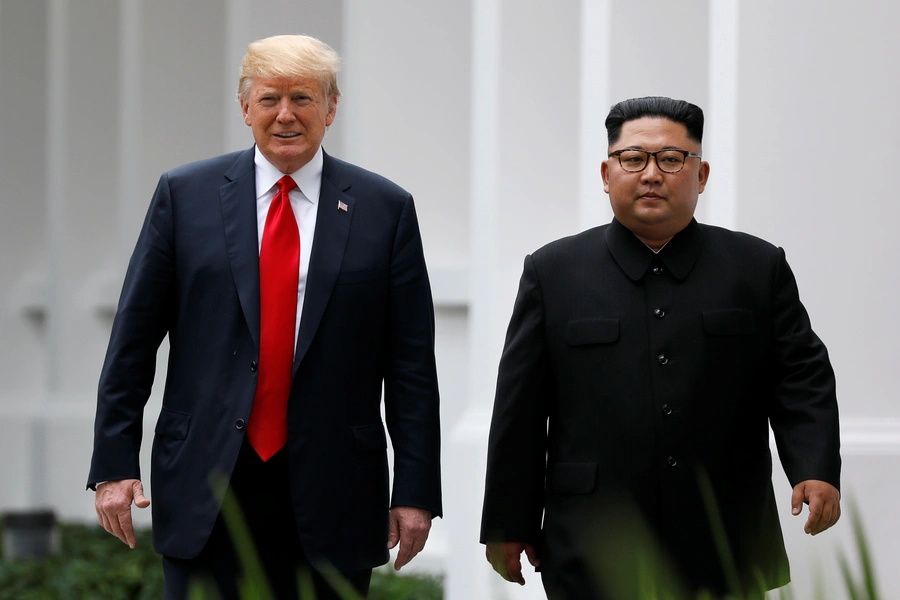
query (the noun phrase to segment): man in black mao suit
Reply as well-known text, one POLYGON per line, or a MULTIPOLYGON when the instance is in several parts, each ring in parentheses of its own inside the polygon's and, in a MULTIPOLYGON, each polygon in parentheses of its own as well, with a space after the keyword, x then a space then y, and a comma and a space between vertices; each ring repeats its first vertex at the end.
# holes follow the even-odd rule
POLYGON ((95 487, 98 518, 106 529, 134 547, 130 504, 145 507, 139 464, 143 411, 153 380, 157 347, 167 334, 170 348, 163 406, 156 425, 151 462, 154 548, 164 557, 167 598, 184 598, 193 577, 212 578, 224 598, 237 598, 235 575, 240 573, 210 482, 213 475, 226 476, 243 509, 277 598, 297 598, 297 570, 311 567, 318 599, 335 597, 319 571, 333 567, 365 595, 373 566, 388 562, 388 549, 400 543, 396 569, 408 562, 425 544, 432 518, 441 514, 438 393, 434 354, 433 305, 414 205, 410 194, 384 178, 324 154, 320 142, 334 118, 340 94, 335 77, 341 60, 329 46, 307 36, 278 36, 251 43, 243 62, 238 95, 246 124, 252 128, 256 147, 173 169, 162 176, 129 265, 100 381, 89 487, 95 487), (266 250, 276 204, 290 224, 279 231, 295 239, 293 250, 282 255, 266 250), (382 384, 387 428, 394 448, 393 489, 389 491, 386 437, 381 418, 382 384), (288 314, 283 327, 274 327, 270 307, 283 282, 278 314, 288 314), (270 427, 256 411, 265 401, 280 407, 270 427), (273 456, 247 441, 254 430, 275 451, 273 456), (286 340, 287 354, 274 351, 269 339, 286 340), (284 385, 259 383, 275 374, 284 385))
POLYGON ((600 169, 615 217, 611 224, 553 242, 527 257, 501 360, 489 444, 482 531, 489 561, 504 578, 523 584, 521 552, 540 570, 549 599, 577 600, 634 598, 653 572, 668 592, 691 594, 704 589, 717 596, 780 587, 790 579, 771 479, 769 424, 774 432, 782 464, 793 487, 792 514, 809 504, 805 532, 815 535, 833 525, 840 515, 838 415, 833 374, 824 345, 813 332, 783 250, 751 236, 697 223, 692 216, 709 174, 709 165, 701 159, 703 111, 688 102, 652 97, 618 102, 607 117, 609 156, 600 169))

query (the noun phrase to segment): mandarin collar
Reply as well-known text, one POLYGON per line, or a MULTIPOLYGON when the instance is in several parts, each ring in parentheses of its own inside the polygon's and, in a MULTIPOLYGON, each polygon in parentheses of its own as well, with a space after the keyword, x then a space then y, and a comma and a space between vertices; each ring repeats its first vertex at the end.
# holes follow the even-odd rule
POLYGON ((677 279, 682 280, 689 274, 698 257, 703 245, 703 227, 694 219, 681 231, 674 236, 659 252, 655 253, 614 217, 605 235, 608 247, 615 260, 628 277, 635 281, 642 279, 652 264, 659 262, 677 279))

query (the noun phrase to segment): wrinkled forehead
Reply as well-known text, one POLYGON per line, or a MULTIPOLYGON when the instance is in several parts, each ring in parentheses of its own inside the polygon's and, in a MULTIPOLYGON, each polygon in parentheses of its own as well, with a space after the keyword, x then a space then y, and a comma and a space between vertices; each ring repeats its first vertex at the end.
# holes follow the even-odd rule
POLYGON ((648 150, 657 150, 665 148, 677 148, 695 151, 700 151, 700 144, 689 137, 687 128, 684 124, 662 117, 643 117, 623 123, 619 138, 616 143, 610 146, 610 151, 625 148, 636 148, 648 150))

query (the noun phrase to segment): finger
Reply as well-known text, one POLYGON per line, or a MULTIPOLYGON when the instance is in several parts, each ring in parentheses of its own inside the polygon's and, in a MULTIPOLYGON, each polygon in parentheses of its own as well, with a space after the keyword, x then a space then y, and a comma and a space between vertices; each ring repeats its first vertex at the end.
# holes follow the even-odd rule
POLYGON ((821 497, 816 496, 809 499, 809 516, 804 529, 806 533, 810 534, 817 533, 822 519, 824 507, 821 497))
POLYGON ((387 548, 392 549, 396 546, 400 539, 399 526, 398 521, 392 510, 390 517, 390 524, 387 548))
POLYGON ((119 515, 119 524, 124 536, 124 542, 130 546, 133 550, 136 546, 136 540, 130 510, 119 515))
POLYGON ((142 484, 140 481, 136 481, 133 488, 134 494, 134 504, 139 508, 145 508, 150 505, 150 500, 145 497, 142 484))
POLYGON ((803 502, 805 499, 805 487, 803 483, 794 486, 791 499, 792 513, 795 517, 800 514, 803 502))
POLYGON ((398 554, 398 561, 395 562, 395 568, 398 570, 404 565, 410 562, 417 554, 423 550, 427 539, 428 533, 427 529, 421 532, 418 528, 414 528, 401 529, 400 551, 398 554), (402 554, 404 562, 400 563, 399 558, 402 554))
POLYGON ((113 535, 120 539, 124 543, 128 543, 124 533, 121 527, 120 521, 117 516, 113 515, 108 517, 109 528, 108 531, 113 535))
POLYGON ((113 533, 109 524, 108 518, 103 513, 98 511, 98 520, 100 524, 104 529, 106 531, 111 534, 113 533))
POLYGON ((510 554, 507 558, 506 567, 509 581, 517 583, 524 586, 525 582, 522 572, 521 560, 519 554, 510 554))
POLYGON ((417 528, 412 540, 414 554, 417 554, 423 550, 426 544, 430 532, 431 522, 429 521, 423 526, 417 528))
POLYGON ((829 502, 828 508, 828 512, 826 513, 826 517, 823 521, 821 531, 824 531, 828 529, 833 526, 836 521, 837 508, 835 504, 829 502))
POLYGON ((395 570, 399 571, 404 566, 410 562, 415 555, 413 550, 413 546, 408 538, 404 537, 400 542, 398 554, 394 564, 395 570))
POLYGON ((830 501, 827 505, 822 518, 819 529, 816 533, 820 533, 825 531, 830 528, 836 523, 839 516, 839 505, 830 501))
POLYGON ((540 562, 536 548, 531 544, 525 544, 525 552, 530 564, 536 568, 540 565, 540 562))

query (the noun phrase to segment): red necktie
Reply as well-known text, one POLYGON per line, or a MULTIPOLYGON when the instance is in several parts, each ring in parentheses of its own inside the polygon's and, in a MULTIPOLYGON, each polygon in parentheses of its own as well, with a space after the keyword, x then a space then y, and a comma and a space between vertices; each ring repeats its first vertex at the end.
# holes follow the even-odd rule
POLYGON ((279 188, 272 201, 267 214, 259 257, 260 285, 260 345, 257 387, 247 429, 248 441, 265 462, 285 445, 287 440, 287 405, 291 387, 298 294, 300 240, 297 223, 287 193, 297 185, 290 176, 283 176, 277 183, 279 188))

